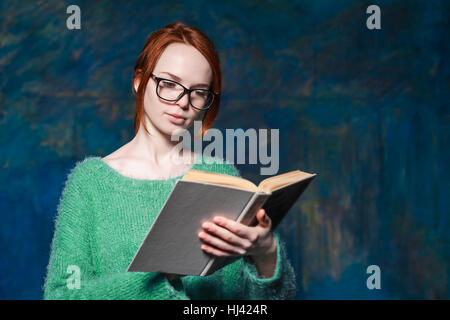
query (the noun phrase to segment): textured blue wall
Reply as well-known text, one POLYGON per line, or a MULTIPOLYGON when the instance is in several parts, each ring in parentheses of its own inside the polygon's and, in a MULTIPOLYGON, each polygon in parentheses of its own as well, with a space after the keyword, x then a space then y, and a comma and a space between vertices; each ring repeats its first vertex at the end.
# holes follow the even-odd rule
MULTIPOLYGON (((2 1, 0 5, 0 209, 1 213, 0 236, 0 299, 40 299, 53 231, 57 205, 66 176, 77 160, 89 155, 106 155, 132 139, 134 107, 130 84, 134 64, 148 34, 177 20, 204 30, 215 44, 221 57, 224 77, 223 98, 216 128, 280 128, 280 172, 297 169, 318 173, 318 177, 279 227, 281 235, 289 244, 288 251, 298 276, 298 299, 450 298, 449 165, 450 161, 449 50, 449 1, 380 1, 382 30, 371 31, 366 28, 366 1, 240 1, 197 1, 80 1, 82 30, 72 31, 66 28, 66 7, 74 3, 66 1, 2 1), (366 269, 371 263, 381 267, 381 290, 368 290, 366 269)), ((259 167, 255 165, 237 165, 245 177, 259 183, 259 167)))

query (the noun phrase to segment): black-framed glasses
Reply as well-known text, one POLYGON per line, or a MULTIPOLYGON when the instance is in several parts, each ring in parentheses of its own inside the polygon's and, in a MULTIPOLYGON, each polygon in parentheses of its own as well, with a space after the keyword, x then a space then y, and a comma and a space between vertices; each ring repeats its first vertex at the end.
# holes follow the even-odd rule
POLYGON ((205 110, 209 109, 213 102, 215 97, 217 94, 210 90, 206 89, 189 89, 185 87, 176 81, 155 76, 152 72, 151 77, 157 82, 156 89, 156 93, 158 97, 164 100, 172 102, 177 101, 187 92, 190 105, 194 108, 198 110, 205 110))

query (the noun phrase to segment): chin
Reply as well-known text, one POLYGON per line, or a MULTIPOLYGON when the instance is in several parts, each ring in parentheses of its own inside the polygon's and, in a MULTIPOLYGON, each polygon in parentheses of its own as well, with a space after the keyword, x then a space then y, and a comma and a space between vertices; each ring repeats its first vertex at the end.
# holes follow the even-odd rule
POLYGON ((171 136, 177 134, 177 133, 180 134, 185 130, 187 130, 184 126, 180 126, 175 124, 169 124, 166 126, 163 127, 165 128, 161 128, 160 131, 162 132, 167 136, 171 136))

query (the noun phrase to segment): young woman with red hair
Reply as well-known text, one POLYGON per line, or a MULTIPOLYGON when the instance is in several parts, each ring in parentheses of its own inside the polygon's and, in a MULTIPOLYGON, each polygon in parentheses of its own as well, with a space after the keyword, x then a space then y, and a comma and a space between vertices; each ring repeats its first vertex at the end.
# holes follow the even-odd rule
POLYGON ((207 253, 219 256, 241 256, 243 257, 206 277, 176 275, 157 273, 125 272, 128 266, 176 182, 191 168, 240 176, 238 170, 231 164, 221 159, 205 162, 198 161, 198 155, 190 151, 182 156, 172 153, 177 142, 170 139, 175 130, 188 130, 196 120, 202 120, 201 136, 211 127, 218 114, 221 90, 221 73, 219 57, 213 45, 206 35, 196 28, 176 22, 152 33, 147 40, 135 66, 132 88, 136 95, 135 135, 132 140, 104 158, 90 156, 77 163, 68 176, 59 204, 44 290, 44 299, 293 299, 296 287, 294 271, 286 256, 285 246, 276 234, 270 231, 271 221, 262 208, 257 214, 258 225, 250 227, 217 215, 213 220, 206 222, 198 235, 201 248, 207 253))

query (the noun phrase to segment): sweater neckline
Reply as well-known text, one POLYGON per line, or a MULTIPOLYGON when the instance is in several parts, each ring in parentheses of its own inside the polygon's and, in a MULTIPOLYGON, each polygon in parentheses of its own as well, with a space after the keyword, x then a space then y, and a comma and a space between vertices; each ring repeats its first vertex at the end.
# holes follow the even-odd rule
POLYGON ((124 175, 118 171, 102 160, 100 156, 92 157, 94 159, 99 163, 101 167, 105 169, 109 176, 113 178, 117 181, 127 184, 136 185, 147 185, 156 183, 173 182, 182 178, 189 170, 193 169, 197 169, 197 154, 194 153, 194 164, 185 172, 183 174, 165 179, 142 179, 129 177, 124 175))

